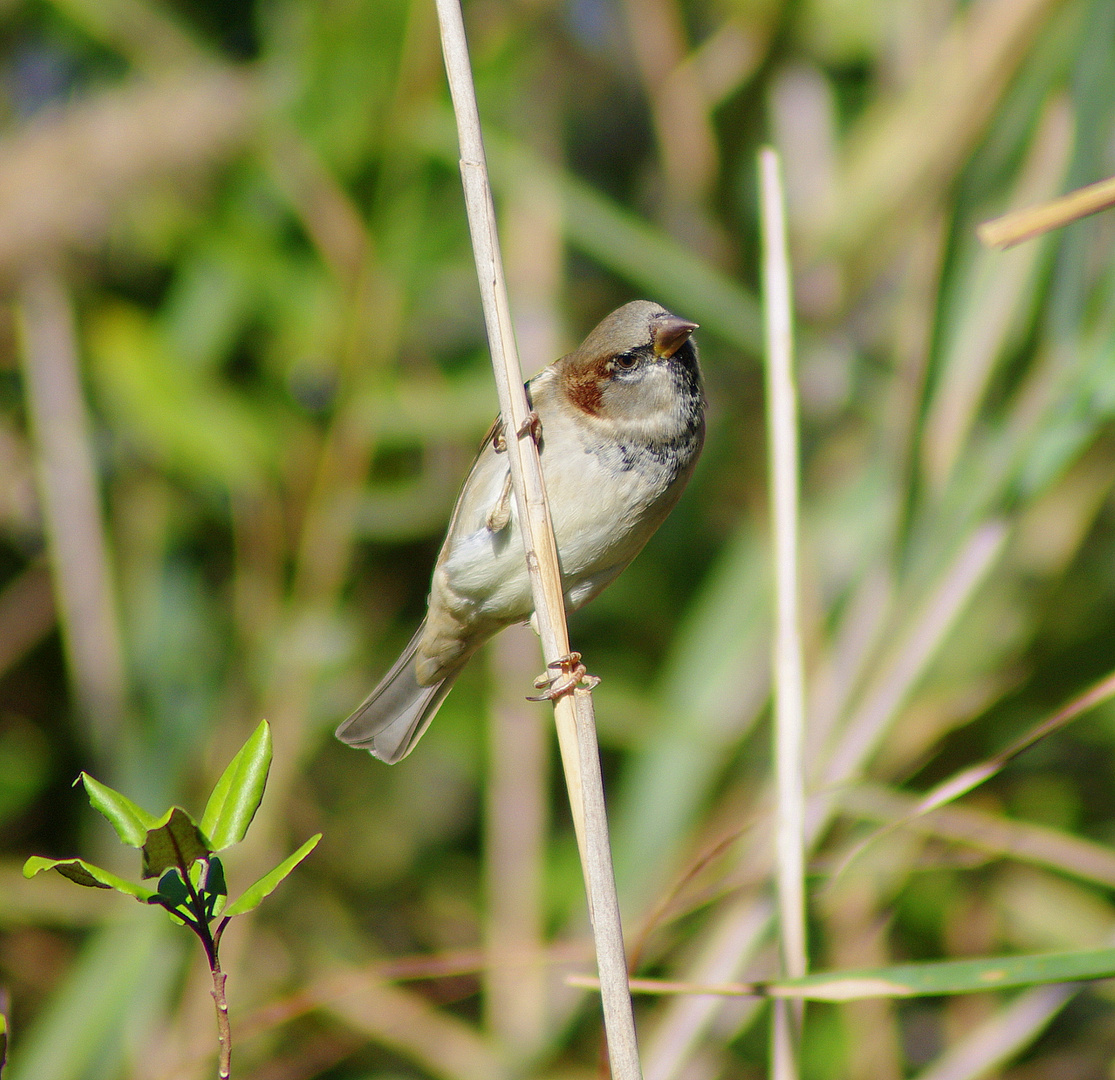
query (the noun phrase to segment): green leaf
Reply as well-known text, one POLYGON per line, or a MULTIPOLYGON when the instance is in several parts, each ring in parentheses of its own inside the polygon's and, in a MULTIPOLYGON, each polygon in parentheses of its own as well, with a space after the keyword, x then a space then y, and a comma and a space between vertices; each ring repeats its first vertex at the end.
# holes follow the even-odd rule
POLYGON ((218 856, 213 856, 210 862, 205 888, 206 892, 215 896, 222 895, 227 896, 228 889, 222 861, 218 856))
POLYGON ((25 863, 23 869, 24 877, 31 878, 45 870, 54 869, 64 876, 82 886, 116 890, 144 902, 148 902, 157 894, 140 884, 123 879, 112 873, 80 859, 53 860, 38 856, 32 856, 25 863))
POLYGON ((902 965, 874 969, 817 974, 794 980, 782 980, 769 984, 765 993, 775 997, 839 1002, 874 997, 903 997, 968 993, 1042 984, 1115 977, 1115 947, 1076 952, 1020 955, 902 965))
POLYGON ((227 900, 228 888, 222 862, 219 857, 213 856, 209 864, 203 894, 206 918, 210 921, 222 911, 227 900))
POLYGON ((174 807, 147 832, 143 848, 143 864, 142 877, 147 878, 161 876, 167 869, 176 868, 186 873, 198 859, 208 859, 212 853, 197 825, 187 812, 178 807, 174 807))
POLYGON ((216 851, 222 850, 242 840, 262 799, 272 757, 272 740, 268 722, 263 720, 230 763, 218 781, 208 801, 201 823, 202 831, 216 851))
POLYGON ((322 833, 312 837, 276 868, 256 882, 225 910, 225 916, 230 917, 242 914, 252 910, 270 894, 313 849, 321 839, 322 833))
POLYGON ((78 779, 85 786, 91 806, 108 819, 123 842, 138 849, 145 843, 147 832, 159 824, 159 819, 147 812, 120 793, 102 784, 83 771, 78 779))
POLYGON ((185 925, 196 932, 198 920, 193 908, 189 892, 182 877, 177 869, 168 869, 159 880, 157 894, 148 902, 163 908, 177 925, 185 925))
POLYGON ((177 869, 168 869, 160 878, 158 884, 157 895, 160 900, 171 907, 178 907, 185 906, 189 901, 189 892, 182 878, 177 869))

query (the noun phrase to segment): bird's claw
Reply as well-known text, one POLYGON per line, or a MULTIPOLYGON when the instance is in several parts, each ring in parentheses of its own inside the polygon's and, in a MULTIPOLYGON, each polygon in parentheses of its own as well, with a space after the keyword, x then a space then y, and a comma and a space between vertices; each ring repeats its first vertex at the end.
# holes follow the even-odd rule
POLYGON ((541 437, 542 431, 542 424, 538 413, 532 409, 522 423, 516 433, 518 438, 522 438, 529 434, 537 446, 541 437))
MULTIPOLYGON (((541 437, 542 424, 537 411, 531 410, 516 432, 516 438, 522 438, 529 434, 537 445, 541 437)), ((507 448, 505 433, 505 426, 501 418, 496 424, 491 437, 493 449, 498 454, 506 452, 507 448)))
POLYGON ((581 661, 581 653, 571 652, 547 665, 547 671, 534 680, 534 687, 544 692, 538 695, 527 697, 529 701, 541 701, 554 700, 579 688, 591 689, 600 683, 599 677, 589 675, 585 666, 581 661))
POLYGON ((563 675, 569 675, 574 673, 579 669, 582 675, 586 672, 581 660, 581 653, 573 651, 548 664, 546 672, 537 677, 534 681, 535 688, 542 689, 550 686, 563 675), (550 671, 558 672, 558 675, 550 675, 550 671))

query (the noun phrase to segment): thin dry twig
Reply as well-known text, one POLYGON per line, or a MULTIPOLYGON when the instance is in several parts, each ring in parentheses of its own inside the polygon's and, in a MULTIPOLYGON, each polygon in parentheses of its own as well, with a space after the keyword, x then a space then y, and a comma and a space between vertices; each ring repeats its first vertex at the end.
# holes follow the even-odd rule
MULTIPOLYGON (((551 666, 570 654, 559 565, 537 448, 529 434, 529 410, 514 339, 496 229, 493 204, 459 0, 438 0, 437 6, 447 72, 457 121, 465 199, 504 430, 520 436, 507 439, 509 464, 545 661, 551 666)), ((616 1080, 637 1080, 641 1073, 607 827, 591 693, 579 688, 553 700, 559 745, 579 840, 602 987, 601 992, 610 1063, 616 1080)))
MULTIPOLYGON (((767 992, 767 984, 759 983, 729 982, 714 984, 707 984, 676 980, 636 978, 631 980, 631 988, 633 992, 651 995, 660 995, 734 997, 761 997, 770 996, 767 992)), ((590 976, 574 973, 566 976, 566 982, 572 986, 594 989, 598 987, 598 980, 590 976)))
POLYGON ((1007 248, 1055 229, 1064 227, 1083 218, 1115 206, 1115 177, 1110 177, 1047 202, 1008 213, 980 225, 976 232, 982 243, 992 248, 1007 248))

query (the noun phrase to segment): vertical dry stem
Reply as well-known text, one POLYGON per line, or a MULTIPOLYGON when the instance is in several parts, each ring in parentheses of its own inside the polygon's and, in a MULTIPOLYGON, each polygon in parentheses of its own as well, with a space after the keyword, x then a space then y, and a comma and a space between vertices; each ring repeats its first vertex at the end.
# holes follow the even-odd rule
MULTIPOLYGON (((773 671, 776 790, 776 871, 783 970, 791 977, 800 977, 806 970, 804 863, 804 685, 798 595, 798 459, 796 403, 793 377, 792 300, 784 205, 778 155, 770 148, 762 149, 759 156, 763 262, 764 317, 766 330, 766 376, 776 607, 773 671)), ((788 1002, 775 1002, 773 1076, 790 1079, 797 1074, 792 1064, 794 1042, 788 1002)))
MULTIPOLYGON (((459 0, 436 0, 443 47, 459 136, 463 187, 495 377, 507 443, 510 472, 532 586, 537 624, 546 662, 551 664, 570 652, 558 560, 537 449, 532 438, 514 436, 523 430, 529 411, 515 345, 497 236, 494 212, 459 0)), ((613 869, 611 862, 591 695, 580 690, 558 697, 554 703, 558 739, 580 848, 597 953, 605 1027, 612 1073, 618 1080, 637 1080, 641 1075, 613 869)))

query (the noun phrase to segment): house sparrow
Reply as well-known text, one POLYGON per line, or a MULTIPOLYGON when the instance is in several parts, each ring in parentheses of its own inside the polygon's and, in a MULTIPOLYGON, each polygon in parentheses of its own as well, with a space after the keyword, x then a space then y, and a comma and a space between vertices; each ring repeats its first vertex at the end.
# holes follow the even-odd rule
MULTIPOLYGON (((609 314, 576 349, 536 375, 526 384, 552 518, 567 609, 576 610, 603 590, 640 551, 677 501, 693 469, 703 443, 705 402, 696 352, 690 336, 697 326, 648 301, 634 301, 609 314)), ((502 434, 497 420, 463 486, 433 573, 427 616, 396 663, 358 709, 336 731, 340 739, 392 764, 411 752, 471 655, 500 629, 532 617, 533 602, 502 434)))

